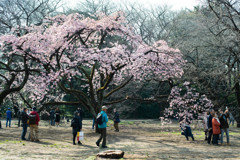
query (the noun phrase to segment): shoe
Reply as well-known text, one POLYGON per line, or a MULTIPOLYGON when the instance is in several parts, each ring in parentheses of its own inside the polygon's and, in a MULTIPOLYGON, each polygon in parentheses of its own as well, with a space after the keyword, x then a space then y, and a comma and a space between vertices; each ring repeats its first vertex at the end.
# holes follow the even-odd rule
POLYGON ((82 145, 83 144, 79 141, 78 140, 78 145, 82 145))
POLYGON ((31 140, 31 142, 34 142, 34 140, 31 140))
POLYGON ((102 148, 108 148, 108 146, 102 146, 102 148))
POLYGON ((99 143, 96 142, 96 144, 99 148, 99 143))
POLYGON ((23 138, 20 140, 24 140, 27 141, 25 140, 27 139, 23 138))
POLYGON ((34 141, 36 142, 41 142, 38 140, 38 139, 34 141))
POLYGON ((76 143, 73 143, 73 145, 76 145, 76 143))
POLYGON ((227 146, 230 146, 232 144, 228 143, 227 142, 227 146))

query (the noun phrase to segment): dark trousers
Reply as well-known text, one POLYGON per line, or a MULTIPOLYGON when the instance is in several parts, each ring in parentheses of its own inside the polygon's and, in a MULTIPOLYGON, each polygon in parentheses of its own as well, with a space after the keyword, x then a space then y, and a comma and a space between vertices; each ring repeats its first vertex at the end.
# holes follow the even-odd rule
POLYGON ((205 132, 205 140, 208 140, 208 129, 207 129, 203 132, 205 132))
POLYGON ((118 122, 114 122, 114 127, 116 131, 119 131, 118 123, 119 124, 118 122))
POLYGON ((73 144, 75 144, 75 139, 76 141, 77 134, 73 134, 73 144))
POLYGON ((106 135, 107 137, 106 133, 107 135, 106 128, 99 128, 99 131, 101 135, 100 136, 97 142, 95 143, 99 144, 100 144, 100 143, 102 140, 103 138, 102 146, 106 146, 106 135))
POLYGON ((212 128, 210 131, 209 129, 208 136, 208 144, 210 144, 212 138, 213 132, 212 128))
POLYGON ((95 118, 93 118, 92 129, 94 129, 95 123, 95 118))
POLYGON ((184 134, 187 140, 189 140, 188 137, 190 136, 194 142, 194 138, 190 127, 186 126, 185 131, 184 129, 184 134))
MULTIPOLYGON (((75 144, 76 136, 77 138, 77 133, 75 134, 73 134, 73 144, 75 144)), ((80 143, 80 141, 77 142, 80 143)))
POLYGON ((7 118, 6 121, 6 128, 9 124, 9 127, 11 127, 11 118, 7 118))
POLYGON ((0 119, 0 128, 2 128, 1 121, 0 119))
POLYGON ((218 144, 219 136, 219 134, 213 134, 213 144, 218 144))
POLYGON ((21 119, 21 117, 19 117, 18 120, 18 127, 20 127, 21 119))
POLYGON ((21 139, 24 140, 26 139, 25 136, 27 132, 27 130, 28 124, 24 123, 23 125, 22 123, 22 127, 23 127, 21 139))
POLYGON ((53 118, 51 118, 51 125, 54 126, 55 124, 55 119, 53 118))

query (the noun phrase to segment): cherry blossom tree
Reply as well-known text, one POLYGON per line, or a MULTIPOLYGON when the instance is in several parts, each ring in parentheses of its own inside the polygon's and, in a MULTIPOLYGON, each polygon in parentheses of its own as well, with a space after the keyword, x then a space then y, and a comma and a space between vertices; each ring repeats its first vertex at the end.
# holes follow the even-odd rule
MULTIPOLYGON (((33 101, 42 102, 46 105, 71 104, 82 105, 87 109, 95 116, 100 110, 102 105, 108 105, 126 100, 127 96, 123 99, 108 102, 108 98, 112 96, 127 85, 131 81, 141 81, 154 79, 161 80, 166 80, 170 78, 180 78, 183 73, 182 67, 185 63, 179 50, 169 47, 166 42, 161 40, 156 42, 150 46, 144 43, 139 35, 135 34, 133 29, 127 23, 122 12, 118 12, 108 16, 101 13, 97 15, 97 19, 86 18, 79 14, 61 15, 46 19, 42 25, 38 26, 33 26, 25 28, 27 32, 24 36, 18 37, 13 34, 0 37, 1 50, 5 56, 17 55, 21 56, 25 55, 26 59, 31 59, 35 64, 33 69, 41 70, 41 72, 29 75, 29 80, 23 89, 32 92, 30 97, 33 101), (77 100, 73 102, 65 102, 60 100, 67 94, 71 95, 77 100), (73 86, 73 82, 78 82, 79 87, 73 86)), ((26 64, 29 65, 27 60, 26 64)))
POLYGON ((191 124, 193 119, 194 120, 199 119, 202 114, 203 113, 212 108, 213 108, 213 105, 211 101, 204 94, 202 95, 197 92, 195 88, 192 88, 190 82, 185 82, 184 81, 183 86, 179 87, 177 86, 173 87, 170 94, 168 98, 169 104, 169 108, 166 108, 165 111, 164 117, 162 117, 162 119, 167 118, 175 118, 179 120, 180 124, 180 126, 183 124, 187 123, 191 124))

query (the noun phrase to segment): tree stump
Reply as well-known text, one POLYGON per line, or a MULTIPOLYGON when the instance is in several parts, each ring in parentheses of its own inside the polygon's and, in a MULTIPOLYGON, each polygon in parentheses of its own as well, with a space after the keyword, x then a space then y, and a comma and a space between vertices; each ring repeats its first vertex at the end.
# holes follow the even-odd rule
POLYGON ((120 150, 106 150, 108 151, 101 152, 97 154, 97 157, 101 158, 105 158, 118 159, 123 158, 124 154, 124 152, 120 150))

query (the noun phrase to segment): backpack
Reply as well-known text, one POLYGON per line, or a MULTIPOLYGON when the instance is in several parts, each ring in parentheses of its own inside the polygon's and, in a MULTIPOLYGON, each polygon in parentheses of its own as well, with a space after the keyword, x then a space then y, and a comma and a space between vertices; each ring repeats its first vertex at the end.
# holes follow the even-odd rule
POLYGON ((73 118, 71 122, 71 127, 76 128, 78 127, 78 123, 76 119, 77 118, 73 118))
POLYGON ((97 115, 96 122, 97 120, 97 124, 101 125, 103 122, 102 118, 102 114, 100 113, 97 115))
POLYGON ((29 115, 29 125, 36 124, 36 115, 29 115))

